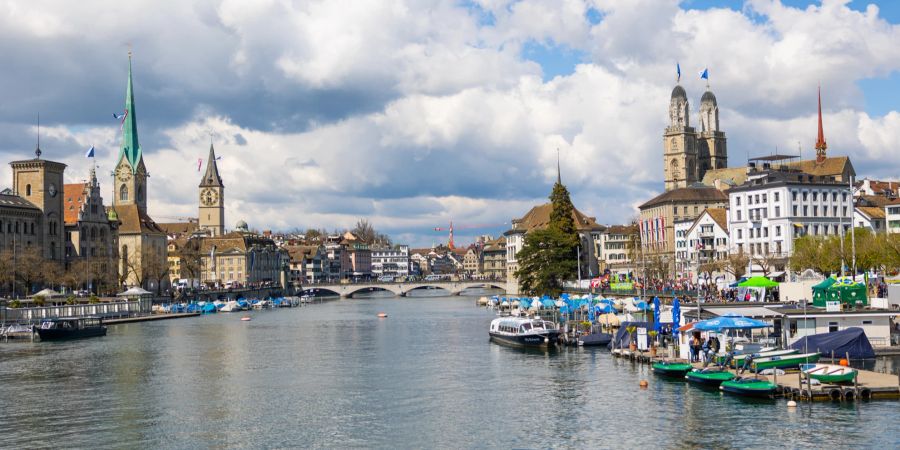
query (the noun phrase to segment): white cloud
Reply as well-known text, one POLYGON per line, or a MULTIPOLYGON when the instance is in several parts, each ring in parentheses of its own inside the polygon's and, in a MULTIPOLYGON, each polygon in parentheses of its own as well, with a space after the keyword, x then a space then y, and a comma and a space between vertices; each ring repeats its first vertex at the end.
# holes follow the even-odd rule
POLYGON ((877 7, 854 12, 841 0, 797 10, 774 1, 750 0, 743 10, 682 10, 677 1, 476 1, 495 20, 486 26, 480 13, 455 1, 360 1, 349 8, 336 1, 212 1, 85 3, 69 8, 46 2, 8 2, 0 7, 0 44, 13 63, 0 78, 11 89, 0 111, 0 151, 10 159, 22 157, 23 142, 31 142, 33 109, 50 107, 57 114, 44 131, 45 155, 68 162, 70 179, 83 178, 88 166, 82 151, 92 144, 99 150, 101 168, 116 163, 118 130, 113 122, 97 122, 98 110, 119 110, 124 82, 123 43, 133 41, 136 47, 135 82, 142 142, 151 175, 151 213, 163 218, 196 214, 197 158, 206 157, 211 130, 226 187, 227 222, 243 219, 260 228, 351 227, 358 217, 368 216, 379 226, 424 244, 435 238, 429 229, 453 219, 457 223, 501 223, 522 215, 531 205, 545 201, 556 172, 557 147, 564 178, 579 208, 606 224, 629 220, 636 206, 662 189, 661 139, 677 60, 694 110, 705 87, 695 72, 709 66, 733 165, 742 164, 747 155, 795 150, 798 139, 809 156, 815 135, 815 86, 821 82, 830 154, 850 154, 859 173, 896 178, 900 165, 893 156, 900 133, 900 113, 873 118, 863 111, 859 80, 900 70, 899 28, 878 17, 877 7), (527 41, 560 45, 586 52, 591 58, 570 74, 543 82, 540 67, 519 54, 527 41), (54 59, 56 71, 34 74, 35 56, 54 59), (584 16, 590 6, 601 12, 602 21, 593 27, 584 16))

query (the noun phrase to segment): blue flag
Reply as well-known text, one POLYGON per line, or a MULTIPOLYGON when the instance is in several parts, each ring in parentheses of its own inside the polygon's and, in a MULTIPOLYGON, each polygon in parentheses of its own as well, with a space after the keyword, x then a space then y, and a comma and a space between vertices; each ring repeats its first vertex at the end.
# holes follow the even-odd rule
POLYGON ((709 79, 708 70, 708 68, 705 68, 700 74, 700 78, 703 79, 709 79))
POLYGON ((95 151, 94 146, 91 146, 89 150, 86 152, 85 157, 90 158, 96 157, 95 156, 95 151))
POLYGON ((677 82, 680 82, 681 72, 680 65, 681 64, 677 62, 676 64, 677 76, 677 82))

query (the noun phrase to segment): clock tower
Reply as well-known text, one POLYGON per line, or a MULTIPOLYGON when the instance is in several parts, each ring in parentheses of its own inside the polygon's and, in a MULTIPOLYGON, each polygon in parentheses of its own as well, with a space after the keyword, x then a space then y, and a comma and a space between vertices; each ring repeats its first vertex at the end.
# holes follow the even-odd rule
POLYGON ((220 236, 224 234, 224 186, 218 171, 214 149, 211 143, 208 157, 206 171, 199 186, 199 228, 202 230, 207 230, 211 236, 220 236))

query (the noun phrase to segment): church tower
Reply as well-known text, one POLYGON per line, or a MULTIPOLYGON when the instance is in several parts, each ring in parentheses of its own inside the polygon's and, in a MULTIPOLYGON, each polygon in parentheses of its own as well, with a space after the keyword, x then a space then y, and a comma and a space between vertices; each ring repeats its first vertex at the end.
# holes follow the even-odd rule
POLYGON ((220 236, 224 234, 224 186, 218 171, 214 149, 212 143, 210 146, 206 171, 199 186, 199 228, 202 230, 207 230, 211 236, 220 236))
POLYGON ((701 98, 700 115, 700 132, 698 140, 698 153, 699 163, 698 180, 702 180, 707 170, 727 168, 727 151, 725 134, 719 129, 719 112, 715 95, 708 88, 701 98))
POLYGON ((697 136, 694 129, 689 125, 689 105, 685 91, 680 85, 676 85, 671 95, 669 114, 670 118, 670 124, 666 129, 664 135, 664 162, 665 190, 667 191, 688 186, 698 181, 698 169, 697 136))
MULTIPOLYGON (((65 241, 63 192, 65 164, 41 159, 42 152, 38 146, 35 151, 35 159, 11 162, 13 191, 17 195, 31 203, 42 211, 42 221, 37 223, 37 231, 34 223, 29 230, 24 232, 25 236, 33 236, 34 241, 30 241, 26 238, 20 238, 21 247, 26 247, 32 245, 43 247, 43 258, 61 262, 64 258, 65 241)), ((16 230, 18 230, 18 221, 16 221, 16 230)))
POLYGON ((815 145, 816 153, 816 164, 822 164, 827 158, 827 144, 824 135, 822 119, 821 98, 821 90, 819 87, 818 94, 818 129, 817 140, 815 145))
POLYGON ((133 90, 131 62, 131 55, 129 51, 129 69, 126 93, 124 116, 122 126, 122 141, 115 171, 115 194, 113 200, 113 206, 136 205, 142 214, 146 214, 147 196, 147 172, 142 156, 142 151, 139 144, 133 90))

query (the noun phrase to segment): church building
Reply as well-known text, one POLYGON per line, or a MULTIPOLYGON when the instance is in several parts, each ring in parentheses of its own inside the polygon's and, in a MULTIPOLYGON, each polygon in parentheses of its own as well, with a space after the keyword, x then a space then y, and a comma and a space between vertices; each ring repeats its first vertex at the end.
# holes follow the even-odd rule
POLYGON ((119 272, 128 286, 140 286, 152 292, 168 288, 166 248, 166 234, 147 213, 148 179, 149 175, 143 159, 143 153, 139 142, 133 88, 131 57, 129 52, 129 66, 121 146, 117 163, 114 173, 115 188, 112 208, 116 219, 120 221, 119 234, 119 251, 120 265, 119 272))

